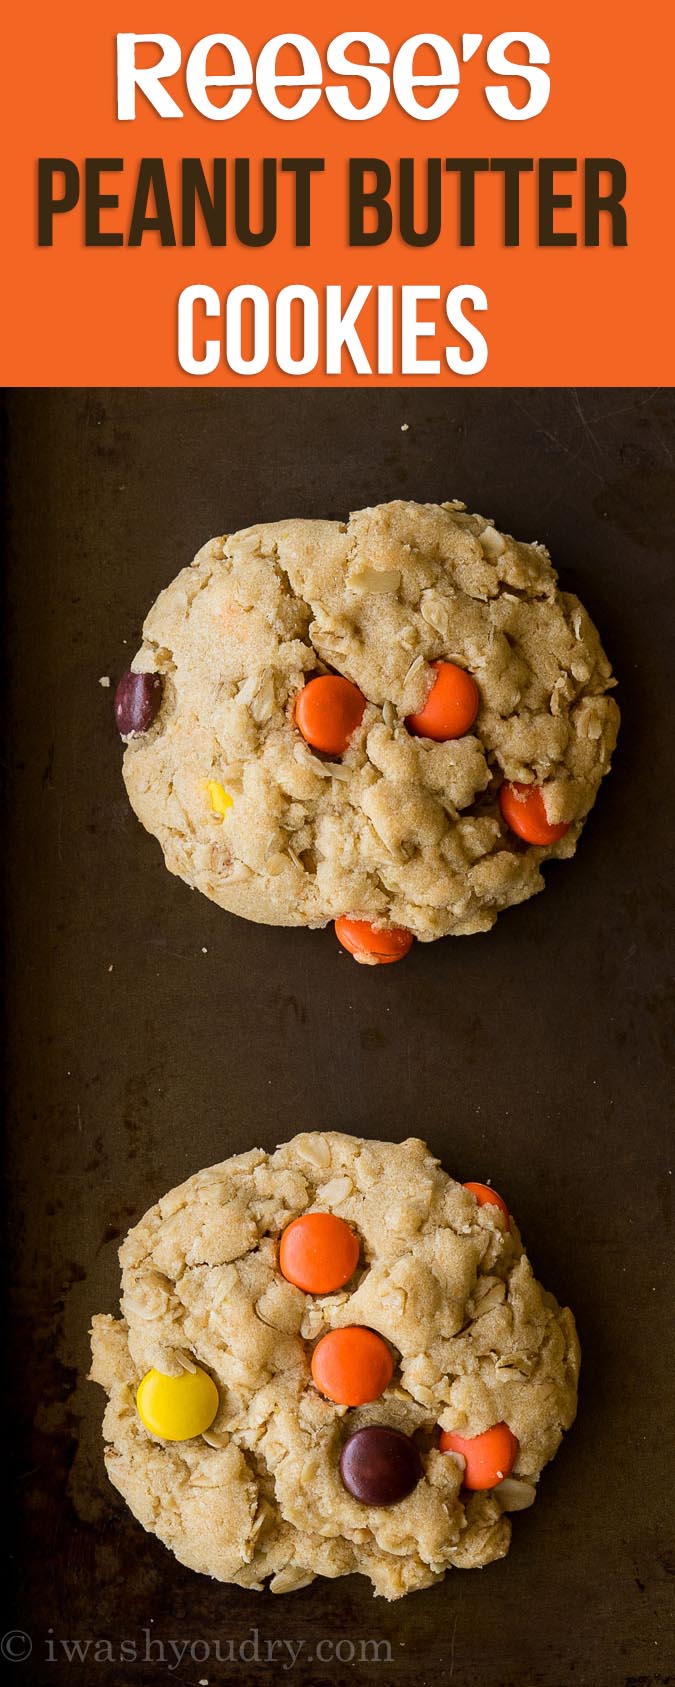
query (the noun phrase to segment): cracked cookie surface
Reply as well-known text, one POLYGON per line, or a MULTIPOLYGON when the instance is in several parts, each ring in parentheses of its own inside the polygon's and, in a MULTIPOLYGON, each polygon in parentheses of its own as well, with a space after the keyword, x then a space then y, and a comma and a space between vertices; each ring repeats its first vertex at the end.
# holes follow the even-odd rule
POLYGON ((162 674, 165 694, 158 717, 148 732, 128 741, 123 773, 131 803, 144 826, 159 839, 168 868, 230 911, 264 923, 320 926, 343 915, 408 930, 421 940, 488 930, 501 910, 543 889, 542 862, 573 855, 583 822, 611 760, 619 713, 607 690, 614 683, 595 628, 576 597, 560 591, 545 547, 516 542, 458 504, 434 505, 394 502, 356 512, 347 522, 294 520, 257 526, 209 542, 161 595, 148 615, 134 669, 162 674), (308 678, 333 669, 356 684, 368 701, 362 720, 341 760, 313 754, 293 722, 294 702, 308 678), (470 670, 481 694, 477 721, 464 737, 441 743, 410 735, 404 721, 425 705, 439 658, 470 670), (504 780, 542 785, 547 819, 570 824, 564 839, 544 847, 524 846, 504 824, 497 795, 504 780), (232 801, 225 814, 211 811, 209 780, 223 786, 232 801))
POLYGON ((441 1580, 447 1569, 479 1567, 506 1554, 511 1536, 508 1512, 532 1504, 540 1473, 575 1416, 579 1352, 573 1316, 536 1282, 513 1220, 494 1205, 478 1205, 472 1194, 447 1175, 422 1141, 380 1142, 326 1131, 301 1134, 271 1154, 256 1149, 205 1169, 158 1201, 121 1245, 122 1318, 94 1317, 92 1376, 109 1394, 103 1427, 108 1474, 138 1519, 192 1569, 254 1589, 287 1592, 320 1576, 362 1573, 389 1600, 441 1580), (339 1214, 360 1238, 360 1261, 352 1280, 339 1292, 318 1297, 296 1288, 279 1273, 278 1243, 286 1224, 309 1209, 339 1214), (313 1347, 327 1331, 356 1323, 378 1331, 389 1345, 395 1363, 392 1381, 377 1400, 356 1409, 335 1405, 314 1388, 309 1370, 313 1347), (340 1482, 339 1456, 348 1434, 367 1424, 383 1424, 415 1436, 424 1472, 413 1492, 396 1505, 372 1507, 355 1500, 340 1482), (208 1432, 185 1443, 162 1442, 143 1428, 134 1403, 138 1383, 151 1366, 170 1376, 197 1365, 206 1369, 218 1386, 219 1410, 208 1432), (473 1437, 504 1420, 520 1443, 514 1471, 491 1491, 468 1493, 462 1488, 463 1459, 438 1450, 438 1428, 473 1437))

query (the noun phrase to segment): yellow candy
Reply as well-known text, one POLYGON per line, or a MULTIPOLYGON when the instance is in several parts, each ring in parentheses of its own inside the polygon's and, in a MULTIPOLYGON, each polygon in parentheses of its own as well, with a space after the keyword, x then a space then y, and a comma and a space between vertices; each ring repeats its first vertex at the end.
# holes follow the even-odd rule
POLYGON ((213 780, 208 780, 207 785, 212 812, 222 818, 233 804, 233 799, 220 782, 213 780))
POLYGON ((165 1376, 153 1367, 143 1378, 138 1388, 136 1402, 140 1418, 145 1427, 154 1435, 168 1441, 180 1441, 197 1437, 207 1429, 213 1421, 219 1406, 218 1390, 211 1377, 199 1367, 194 1373, 185 1371, 176 1377, 165 1376))

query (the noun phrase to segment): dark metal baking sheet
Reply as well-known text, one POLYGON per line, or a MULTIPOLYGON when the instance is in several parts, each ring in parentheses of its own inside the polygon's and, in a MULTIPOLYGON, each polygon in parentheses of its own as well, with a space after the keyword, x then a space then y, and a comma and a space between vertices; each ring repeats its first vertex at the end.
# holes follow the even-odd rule
POLYGON ((13 1286, 4 1462, 16 1478, 9 1578, 16 1582, 6 1626, 31 1636, 32 1652, 14 1671, 24 1685, 228 1681, 432 1683, 451 1679, 455 1687, 662 1687, 675 1676, 667 1639, 664 1467, 668 1266, 666 901, 672 861, 671 698, 675 412, 674 395, 655 391, 456 391, 43 391, 9 396, 6 746, 8 878, 8 1272, 13 1286), (314 1585, 281 1601, 225 1588, 189 1573, 135 1523, 103 1475, 100 1435, 103 1394, 87 1382, 89 1314, 117 1308, 117 1239, 158 1195, 193 1170, 256 1142, 271 1146, 297 1129, 323 1125, 392 1138, 421 1133, 459 1179, 491 1177, 515 1210, 539 1275, 577 1313, 584 1353, 579 1421, 542 1481, 536 1508, 514 1519, 513 1547, 505 1562, 387 1606, 358 1578, 314 1585), (98 682, 126 667, 151 599, 211 533, 289 514, 333 516, 395 495, 434 500, 458 495, 520 536, 548 542, 566 586, 577 589, 598 623, 619 677, 623 724, 617 755, 574 862, 547 869, 547 893, 502 917, 492 934, 418 948, 395 969, 358 969, 327 933, 261 929, 227 916, 165 872, 157 844, 142 832, 125 801, 109 691, 98 682), (325 1663, 312 1656, 321 1638, 342 1650, 325 1663), (294 1666, 279 1644, 288 1640, 304 1646, 294 1666))

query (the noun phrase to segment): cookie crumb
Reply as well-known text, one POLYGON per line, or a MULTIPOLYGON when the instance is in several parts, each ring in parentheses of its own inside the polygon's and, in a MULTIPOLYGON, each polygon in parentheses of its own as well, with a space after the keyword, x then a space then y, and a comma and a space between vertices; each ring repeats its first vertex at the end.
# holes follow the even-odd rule
POLYGON ((111 685, 111 680, 109 676, 105 675, 100 677, 98 682, 101 687, 105 689, 109 689, 111 685))
POLYGON ((401 431, 404 432, 409 431, 410 426, 407 422, 401 423, 401 431))
POLYGON ((108 968, 108 973, 112 973, 114 969, 114 965, 111 963, 108 968))
POLYGON ((201 952, 206 955, 208 951, 207 947, 203 946, 201 952))

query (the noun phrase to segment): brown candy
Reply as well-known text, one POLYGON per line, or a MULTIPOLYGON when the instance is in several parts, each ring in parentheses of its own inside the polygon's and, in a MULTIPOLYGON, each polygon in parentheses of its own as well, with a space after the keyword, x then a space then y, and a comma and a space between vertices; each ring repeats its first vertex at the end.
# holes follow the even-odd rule
POLYGON ((355 1431, 344 1444, 340 1460, 340 1473, 344 1486, 353 1497, 365 1504, 373 1506, 388 1506, 400 1501, 413 1491, 423 1473, 420 1457, 414 1442, 402 1432, 383 1425, 370 1425, 355 1431))
POLYGON ((161 675, 156 673, 134 672, 130 670, 122 676, 116 689, 114 700, 114 711, 117 728, 121 736, 126 737, 142 734, 148 731, 156 718, 162 701, 163 683, 161 675))

